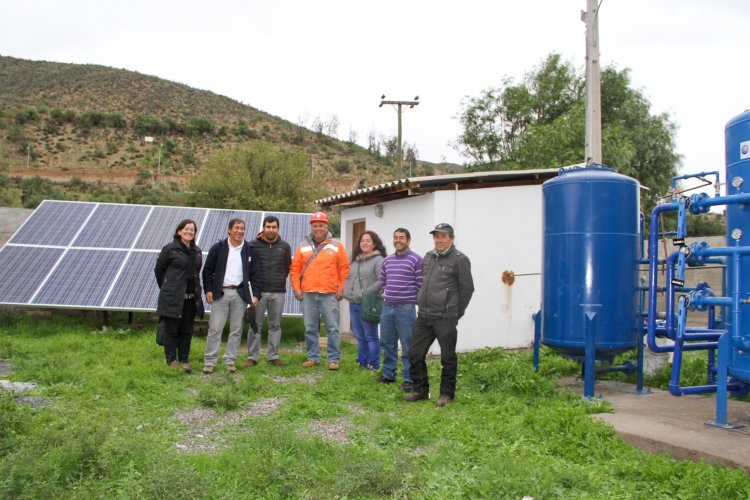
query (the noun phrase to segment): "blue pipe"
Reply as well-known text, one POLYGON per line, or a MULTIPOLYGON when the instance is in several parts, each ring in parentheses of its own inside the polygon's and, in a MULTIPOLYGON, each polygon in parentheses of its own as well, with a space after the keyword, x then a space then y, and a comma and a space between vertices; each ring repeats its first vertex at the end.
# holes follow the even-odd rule
POLYGON ((739 194, 722 196, 711 198, 702 198, 697 195, 693 195, 691 198, 691 212, 700 212, 700 208, 705 208, 713 206, 736 204, 746 204, 750 202, 750 193, 745 193, 743 194, 739 194))
POLYGON ((733 321, 731 327, 731 342, 738 350, 750 350, 750 340, 743 338, 740 331, 741 301, 740 282, 741 256, 750 255, 750 247, 744 246, 738 246, 734 247, 730 247, 711 249, 696 249, 696 253, 700 255, 713 256, 731 256, 733 265, 730 280, 730 289, 731 297, 695 297, 698 304, 731 306, 731 313, 733 321))
POLYGON ((542 314, 541 310, 533 314, 532 316, 534 323, 534 337, 533 360, 533 364, 535 373, 539 373, 539 356, 540 350, 541 328, 541 314, 542 314))
POLYGON ((707 171, 705 172, 697 173, 693 174, 689 174, 672 178, 671 185, 672 189, 676 189, 676 181, 685 179, 694 178, 699 178, 704 177, 710 175, 716 175, 716 184, 720 184, 720 173, 717 171, 707 171))
POLYGON ((667 349, 657 345, 655 340, 657 301, 656 291, 657 285, 658 247, 658 223, 659 217, 662 212, 673 211, 678 209, 677 203, 669 203, 667 204, 657 205, 652 211, 650 218, 649 251, 649 300, 647 324, 647 339, 648 347, 655 353, 669 352, 673 349, 666 345, 667 349))
MULTIPOLYGON (((675 340, 674 313, 674 296, 675 288, 672 282, 674 271, 674 263, 680 252, 674 252, 667 257, 666 276, 666 322, 664 330, 668 338, 675 340)), ((689 341, 695 341, 710 340, 717 341, 723 330, 699 329, 700 328, 690 329, 686 328, 684 340, 689 341)), ((673 346, 658 346, 661 350, 658 352, 671 352, 674 350, 673 346)), ((695 344, 701 346, 699 349, 691 348, 686 350, 697 350, 711 348, 710 344, 695 344)))

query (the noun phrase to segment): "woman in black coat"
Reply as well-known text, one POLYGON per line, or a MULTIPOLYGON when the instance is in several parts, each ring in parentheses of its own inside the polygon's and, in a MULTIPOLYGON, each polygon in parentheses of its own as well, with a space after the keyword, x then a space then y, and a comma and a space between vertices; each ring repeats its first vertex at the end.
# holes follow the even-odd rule
POLYGON ((167 363, 170 367, 178 368, 181 363, 183 371, 190 373, 189 356, 194 319, 197 314, 203 317, 204 311, 200 281, 199 277, 202 265, 202 254, 200 249, 195 243, 197 227, 194 221, 187 219, 180 222, 174 234, 174 240, 161 250, 154 269, 157 282, 160 289, 158 300, 157 313, 159 317, 159 327, 164 329, 164 350, 167 363))

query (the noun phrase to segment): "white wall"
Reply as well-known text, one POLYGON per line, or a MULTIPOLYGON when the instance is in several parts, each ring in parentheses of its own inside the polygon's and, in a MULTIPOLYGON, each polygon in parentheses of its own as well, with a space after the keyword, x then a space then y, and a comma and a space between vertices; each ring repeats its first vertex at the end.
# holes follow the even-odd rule
MULTIPOLYGON (((455 245, 471 259, 475 293, 464 317, 459 323, 458 350, 463 352, 485 347, 501 347, 512 348, 528 346, 533 342, 533 322, 530 316, 539 309, 541 300, 542 200, 541 185, 449 191, 444 191, 383 203, 383 217, 376 217, 374 206, 346 208, 342 211, 342 238, 349 252, 351 245, 349 241, 353 222, 365 220, 367 229, 375 231, 381 236, 389 252, 393 252, 391 240, 393 229, 404 226, 412 232, 412 249, 423 255, 434 246, 429 232, 437 223, 447 222, 454 226, 456 234, 455 245), (517 277, 513 285, 507 286, 500 280, 505 269, 524 276, 517 277)), ((349 330, 348 304, 342 308, 342 331, 349 330)), ((435 343, 431 352, 440 352, 435 343)))

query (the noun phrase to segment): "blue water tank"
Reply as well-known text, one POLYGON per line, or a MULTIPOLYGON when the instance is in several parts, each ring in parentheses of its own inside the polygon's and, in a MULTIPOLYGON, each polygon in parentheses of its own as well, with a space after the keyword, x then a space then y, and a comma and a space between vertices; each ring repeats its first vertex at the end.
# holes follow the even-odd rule
MULTIPOLYGON (((750 192, 750 110, 730 119, 725 128, 725 150, 727 194, 730 195, 750 192)), ((750 246, 750 205, 727 205, 726 215, 727 246, 750 246), (734 239, 740 234, 739 240, 734 239), (734 231, 738 228, 741 232, 734 231)), ((733 347, 729 367, 729 374, 743 381, 750 381, 750 353, 739 351, 733 347)), ((739 292, 744 297, 750 293, 750 256, 742 256, 739 292)), ((750 335, 750 305, 743 304, 739 331, 747 339, 750 335)), ((726 328, 731 332, 734 319, 731 314, 726 314, 726 328)), ((733 266, 731 259, 727 259, 727 270, 728 276, 732 276, 733 266)))
POLYGON ((543 183, 543 240, 542 343, 574 358, 582 357, 585 349, 587 328, 594 328, 597 359, 609 361, 618 353, 634 348, 637 344, 642 323, 639 312, 638 290, 639 232, 639 183, 606 167, 575 167, 561 171, 559 176, 543 183))

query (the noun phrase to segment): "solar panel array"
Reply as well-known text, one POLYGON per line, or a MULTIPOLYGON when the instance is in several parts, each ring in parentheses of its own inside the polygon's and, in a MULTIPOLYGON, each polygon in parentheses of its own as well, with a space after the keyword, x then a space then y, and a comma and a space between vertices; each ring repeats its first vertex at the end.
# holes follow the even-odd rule
MULTIPOLYGON (((0 251, 0 304, 81 309, 141 311, 156 311, 158 292, 153 270, 158 254, 162 247, 171 241, 178 223, 185 218, 194 220, 198 228, 197 243, 203 251, 204 262, 211 245, 227 237, 227 224, 233 218, 242 218, 246 224, 246 239, 251 240, 260 232, 263 218, 272 214, 279 218, 282 237, 294 248, 309 230, 309 214, 140 205, 132 205, 44 200, 0 251)), ((284 314, 301 316, 301 308, 288 283, 284 314)), ((210 306, 204 303, 208 312, 210 306)))

